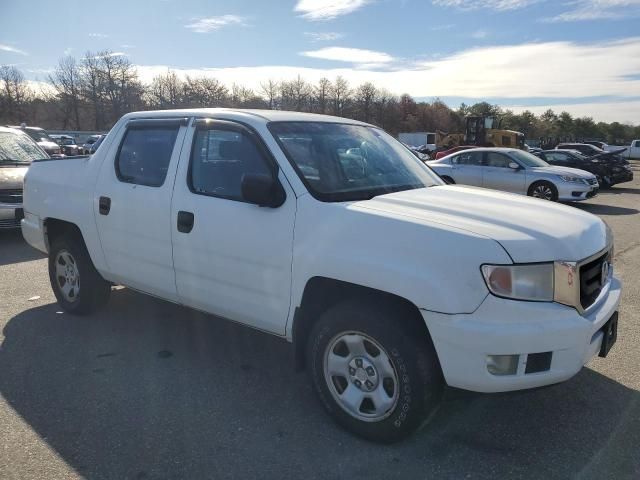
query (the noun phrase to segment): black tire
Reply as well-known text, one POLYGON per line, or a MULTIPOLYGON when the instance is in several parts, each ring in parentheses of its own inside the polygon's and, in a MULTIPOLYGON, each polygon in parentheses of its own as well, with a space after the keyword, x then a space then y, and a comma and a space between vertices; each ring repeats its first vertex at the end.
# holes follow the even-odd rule
POLYGON ((441 176, 442 180, 446 182, 448 184, 455 184, 456 182, 449 176, 441 176))
POLYGON ((558 193, 557 189, 553 183, 546 181, 537 181, 530 186, 528 190, 527 195, 532 197, 541 198, 555 202, 559 201, 558 200, 558 193), (544 198, 540 196, 536 195, 536 190, 540 188, 547 188, 550 192, 550 196, 544 198))
MULTIPOLYGON (((433 344, 424 330, 417 331, 405 317, 405 312, 372 302, 350 300, 332 307, 321 316, 311 332, 307 349, 307 363, 314 387, 323 406, 339 425, 351 432, 366 439, 383 443, 392 443, 403 439, 420 427, 439 406, 444 384, 442 373, 433 344), (341 335, 364 334, 379 344, 396 374, 395 403, 387 409, 383 417, 368 421, 348 412, 336 399, 335 377, 326 381, 325 370, 325 354, 336 339, 341 335)), ((380 374, 378 378, 378 385, 389 385, 384 383, 389 379, 380 374)), ((369 400, 365 400, 358 405, 360 411, 369 400)), ((345 376, 344 381, 349 387, 355 388, 345 376)), ((351 353, 345 359, 354 358, 351 353)))
POLYGON ((104 280, 95 268, 83 240, 76 234, 67 234, 54 239, 49 252, 49 277, 54 294, 63 310, 71 314, 84 315, 92 313, 104 305, 108 301, 111 289, 111 284, 104 280), (63 265, 59 258, 67 252, 75 264, 79 278, 77 292, 71 299, 66 297, 61 284, 60 277, 56 274, 58 267, 57 262, 63 265))

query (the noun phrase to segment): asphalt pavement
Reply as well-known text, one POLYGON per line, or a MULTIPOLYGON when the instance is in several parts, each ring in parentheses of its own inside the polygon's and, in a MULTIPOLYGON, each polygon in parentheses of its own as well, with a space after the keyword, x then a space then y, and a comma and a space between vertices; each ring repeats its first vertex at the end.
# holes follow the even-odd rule
POLYGON ((640 163, 634 164, 636 181, 618 186, 576 207, 604 217, 615 233, 615 269, 624 285, 617 344, 606 359, 595 358, 572 380, 552 387, 507 394, 480 395, 448 388, 440 411, 425 428, 403 443, 386 447, 357 439, 333 424, 316 400, 306 374, 294 372, 291 347, 283 340, 122 288, 116 289, 106 310, 89 317, 74 317, 60 312, 48 283, 46 258, 25 244, 19 233, 0 232, 0 478, 5 479, 228 479, 397 479, 456 478, 640 479, 640 163))

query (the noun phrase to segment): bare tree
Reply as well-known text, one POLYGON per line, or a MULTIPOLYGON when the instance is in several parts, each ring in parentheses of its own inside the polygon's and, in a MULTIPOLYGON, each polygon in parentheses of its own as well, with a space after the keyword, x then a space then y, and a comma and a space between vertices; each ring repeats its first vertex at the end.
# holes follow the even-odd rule
POLYGON ((184 100, 185 104, 191 107, 214 107, 227 106, 229 103, 229 92, 226 86, 218 80, 213 78, 203 77, 196 78, 187 76, 184 85, 184 100))
POLYGON ((28 120, 26 108, 32 96, 31 90, 28 86, 22 73, 14 66, 0 66, 0 119, 8 123, 21 123, 28 120))
POLYGON ((63 128, 65 128, 73 121, 75 129, 80 129, 81 124, 80 119, 80 113, 82 82, 80 69, 74 57, 66 56, 59 60, 58 65, 53 74, 48 76, 48 80, 55 90, 58 100, 63 112, 63 128))
POLYGON ((176 74, 174 71, 168 70, 167 73, 155 76, 152 81, 146 92, 148 104, 154 108, 166 109, 177 108, 183 105, 185 85, 176 74))
POLYGON ((315 98, 318 112, 323 114, 327 113, 329 100, 331 94, 332 86, 331 82, 326 78, 322 77, 319 81, 318 84, 315 88, 315 98))
POLYGON ((377 91, 376 87, 370 82, 366 82, 358 87, 355 92, 355 102, 357 109, 357 114, 364 122, 371 122, 373 117, 374 103, 376 99, 377 91))
POLYGON ((331 91, 333 107, 333 114, 335 115, 342 116, 345 111, 345 107, 349 99, 350 92, 348 83, 342 76, 338 76, 333 83, 333 87, 331 91))
POLYGON ((261 83, 261 90, 263 94, 266 98, 268 103, 268 108, 272 110, 277 109, 278 103, 278 98, 279 84, 274 80, 270 79, 265 82, 261 83))

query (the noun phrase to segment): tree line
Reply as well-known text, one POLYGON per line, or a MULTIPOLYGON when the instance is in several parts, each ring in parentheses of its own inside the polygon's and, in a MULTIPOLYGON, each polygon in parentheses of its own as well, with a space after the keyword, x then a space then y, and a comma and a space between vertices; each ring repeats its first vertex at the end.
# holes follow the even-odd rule
POLYGON ((288 80, 265 80, 257 90, 233 83, 229 86, 212 77, 181 77, 171 70, 154 77, 150 84, 142 84, 135 66, 125 56, 108 51, 88 52, 80 60, 70 56, 63 57, 46 79, 49 88, 37 90, 30 86, 21 71, 14 66, 0 66, 0 124, 27 124, 52 129, 107 130, 125 113, 137 110, 210 107, 258 108, 301 111, 335 115, 360 120, 380 126, 391 133, 425 131, 462 132, 464 127, 464 118, 469 115, 493 114, 502 119, 501 127, 523 132, 528 139, 549 139, 566 140, 599 139, 613 144, 627 142, 640 136, 640 127, 619 123, 596 122, 590 117, 575 118, 567 112, 556 113, 551 109, 538 116, 527 110, 519 113, 485 102, 451 108, 439 99, 431 101, 417 101, 407 94, 397 95, 368 82, 352 86, 344 77, 324 78, 313 84, 299 76, 288 80))

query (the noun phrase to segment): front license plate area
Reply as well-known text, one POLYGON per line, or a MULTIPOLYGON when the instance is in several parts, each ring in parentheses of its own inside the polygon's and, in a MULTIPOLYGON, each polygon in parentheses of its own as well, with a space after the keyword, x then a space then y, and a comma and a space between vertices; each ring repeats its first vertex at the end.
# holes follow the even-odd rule
POLYGON ((618 312, 616 311, 601 329, 603 333, 603 338, 599 355, 601 357, 606 357, 617 339, 618 316, 618 312))

